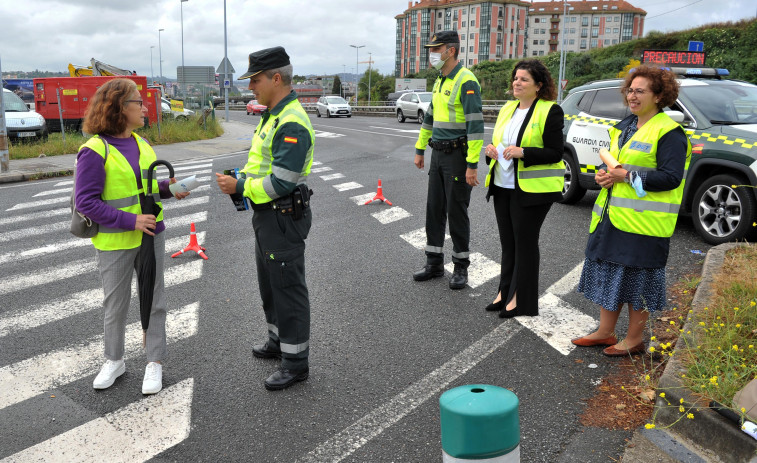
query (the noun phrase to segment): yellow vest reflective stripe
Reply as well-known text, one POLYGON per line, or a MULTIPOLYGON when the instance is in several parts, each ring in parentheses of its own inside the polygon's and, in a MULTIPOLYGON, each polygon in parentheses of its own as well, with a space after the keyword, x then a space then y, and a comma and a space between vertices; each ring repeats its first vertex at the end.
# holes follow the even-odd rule
MULTIPOLYGON (((448 129, 466 130, 466 117, 460 99, 460 89, 463 83, 470 81, 478 82, 474 74, 466 68, 462 67, 454 78, 445 78, 443 84, 441 78, 437 79, 434 85, 433 92, 433 128, 448 129)), ((470 117, 476 117, 479 115, 473 115, 470 117)), ((482 114, 479 119, 483 119, 482 114)))
MULTIPOLYGON (((526 168, 522 159, 518 159, 518 185, 523 191, 531 193, 538 193, 561 192, 564 185, 565 166, 562 160, 556 163, 534 165, 526 168)), ((554 102, 543 100, 537 100, 532 115, 523 133, 520 145, 522 147, 530 147, 543 148, 543 134, 548 114, 554 102)), ((505 127, 510 120, 519 102, 515 100, 506 103, 500 111, 493 133, 492 143, 497 147, 502 140, 505 127)), ((496 161, 489 163, 489 171, 485 180, 485 187, 489 186, 496 161)))
MULTIPOLYGON (((105 179, 101 199, 110 206, 122 211, 133 214, 142 214, 139 195, 147 190, 138 189, 133 169, 127 160, 117 149, 110 145, 109 154, 105 163, 105 179)), ((105 227, 101 225, 98 228, 98 234, 91 239, 95 248, 104 251, 138 248, 141 244, 143 232, 138 230, 129 230, 105 227)), ((137 142, 140 153, 139 163, 142 179, 142 186, 147 185, 147 173, 149 165, 156 160, 156 156, 151 146, 146 141, 136 134, 132 133, 137 142)), ((95 135, 85 142, 80 149, 86 147, 105 157, 105 147, 103 141, 99 136, 95 135)), ((162 207, 160 200, 158 188, 158 181, 154 178, 152 182, 152 190, 156 203, 162 207)), ((162 209, 157 218, 157 223, 163 220, 162 209)))
MULTIPOLYGON (((611 223, 621 231, 657 237, 669 237, 673 234, 682 198, 686 175, 691 157, 691 145, 687 136, 687 148, 683 179, 678 187, 672 190, 659 192, 648 192, 644 198, 639 198, 633 188, 625 183, 615 183, 612 188, 612 193, 607 210, 611 223)), ((617 147, 621 131, 614 127, 609 128, 611 140, 610 152, 627 171, 654 171, 657 167, 657 145, 660 138, 680 126, 662 111, 653 117, 639 129, 621 149, 617 147)), ((592 219, 589 231, 593 233, 601 219, 608 195, 606 189, 602 189, 592 210, 592 219)))
POLYGON ((253 137, 247 163, 241 171, 248 180, 252 182, 253 201, 260 204, 268 202, 279 197, 273 188, 270 177, 272 173, 278 178, 293 183, 300 184, 305 183, 307 177, 310 173, 313 160, 314 142, 314 133, 309 118, 298 100, 294 99, 286 105, 278 115, 271 114, 265 122, 260 122, 253 137), (289 122, 294 122, 306 128, 310 136, 310 146, 301 172, 294 172, 278 167, 272 166, 273 158, 272 144, 276 133, 280 127, 289 122))

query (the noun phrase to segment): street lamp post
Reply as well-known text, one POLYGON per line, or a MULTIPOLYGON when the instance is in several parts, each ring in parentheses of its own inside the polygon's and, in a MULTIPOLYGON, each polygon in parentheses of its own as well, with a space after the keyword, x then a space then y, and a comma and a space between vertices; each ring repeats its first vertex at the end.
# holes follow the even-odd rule
POLYGON ((163 29, 159 29, 159 64, 160 78, 159 80, 164 84, 163 80, 162 61, 163 63, 162 56, 162 51, 160 33, 165 30, 163 29))
POLYGON ((355 95, 356 101, 355 99, 355 104, 359 103, 358 102, 358 89, 359 75, 358 71, 359 53, 359 49, 365 47, 365 45, 359 45, 361 46, 354 45, 350 45, 350 47, 352 47, 356 49, 356 66, 355 95))
MULTIPOLYGON (((340 92, 341 92, 340 96, 344 97, 344 84, 340 78, 340 92)), ((343 77, 346 76, 346 66, 347 65, 343 64, 343 77)))
POLYGON ((151 64, 151 81, 154 82, 154 77, 153 58, 153 48, 154 50, 155 46, 150 46, 150 52, 151 56, 150 60, 151 64))
POLYGON ((560 59, 559 72, 558 93, 558 97, 557 99, 558 103, 562 103, 563 87, 563 82, 565 75, 565 46, 567 26, 567 2, 563 0, 563 5, 564 9, 562 18, 563 24, 562 36, 560 42, 560 59))
POLYGON ((226 122, 229 122, 229 97, 228 99, 229 88, 225 88, 225 83, 226 79, 231 80, 228 73, 227 43, 227 32, 226 9, 226 0, 224 0, 224 76, 223 80, 224 86, 224 98, 225 116, 226 122))
POLYGON ((372 62, 371 57, 371 52, 369 52, 369 56, 368 65, 369 63, 368 70, 369 81, 368 84, 368 104, 370 107, 371 97, 371 66, 372 62))
POLYGON ((186 97, 186 89, 184 81, 185 81, 184 58, 184 54, 183 31, 183 3, 189 0, 180 0, 180 6, 181 28, 181 39, 182 61, 182 81, 181 83, 184 102, 185 106, 187 104, 186 97))

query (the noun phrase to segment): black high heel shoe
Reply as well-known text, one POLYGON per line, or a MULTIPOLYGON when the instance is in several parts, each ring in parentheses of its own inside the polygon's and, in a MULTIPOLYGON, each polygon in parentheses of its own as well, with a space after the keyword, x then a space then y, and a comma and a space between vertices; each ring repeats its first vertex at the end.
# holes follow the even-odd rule
POLYGON ((504 306, 504 300, 500 298, 500 301, 496 302, 494 302, 486 306, 485 309, 487 311, 500 311, 504 306))
POLYGON ((499 317, 500 318, 512 318, 516 316, 521 315, 519 311, 517 305, 515 308, 511 310, 507 310, 505 306, 500 310, 499 317))

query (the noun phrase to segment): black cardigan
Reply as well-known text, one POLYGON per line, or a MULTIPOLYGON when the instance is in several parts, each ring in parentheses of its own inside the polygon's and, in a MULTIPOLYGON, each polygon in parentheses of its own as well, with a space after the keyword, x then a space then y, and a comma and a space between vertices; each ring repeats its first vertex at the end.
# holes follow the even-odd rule
MULTIPOLYGON (((541 164, 550 164, 559 162, 562 158, 564 150, 563 136, 564 112, 558 104, 554 104, 550 109, 547 116, 542 139, 544 148, 523 147, 524 152, 523 160, 525 167, 541 164)), ((524 206, 531 206, 558 201, 562 199, 562 192, 538 193, 531 193, 525 192, 520 188, 517 177, 518 162, 514 162, 515 174, 515 197, 524 206)), ((517 145, 520 146, 525 129, 530 122, 538 97, 529 109, 521 126, 517 140, 517 145)), ((492 174, 489 189, 486 196, 487 202, 493 193, 491 189, 495 187, 492 174)), ((485 161, 488 165, 493 161, 487 156, 485 161)))

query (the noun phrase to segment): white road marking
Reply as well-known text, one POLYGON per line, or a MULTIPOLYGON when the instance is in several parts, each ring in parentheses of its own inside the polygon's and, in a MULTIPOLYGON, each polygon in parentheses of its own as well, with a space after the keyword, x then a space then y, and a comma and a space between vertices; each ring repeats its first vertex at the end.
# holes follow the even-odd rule
POLYGON ((56 187, 72 185, 74 184, 74 180, 69 180, 65 181, 62 181, 54 184, 53 186, 56 187))
POLYGON ((15 216, 5 217, 0 220, 0 225, 12 224, 16 224, 20 222, 39 219, 44 218, 48 218, 52 216, 71 214, 70 207, 61 208, 45 211, 41 211, 33 213, 19 215, 15 216))
POLYGON ((44 234, 57 232, 63 230, 70 230, 71 220, 70 220, 45 225, 41 225, 0 233, 0 243, 17 239, 21 239, 44 234))
MULTIPOLYGON (((40 355, 0 368, 0 389, 3 393, 0 397, 0 409, 23 401, 57 387, 97 373, 98 369, 104 361, 103 352, 103 334, 88 339, 79 345, 40 355)), ((169 343, 180 341, 196 334, 198 321, 199 301, 167 313, 166 332, 169 343)), ((125 358, 139 355, 143 350, 142 346, 143 332, 140 321, 127 325, 125 347, 125 358)), ((144 367, 131 364, 128 368, 136 369, 144 367)))
POLYGON ((336 185, 332 185, 334 188, 341 192, 353 189, 361 188, 364 186, 360 184, 355 182, 347 182, 349 183, 345 183, 336 185))
POLYGON ((572 291, 577 285, 579 281, 583 266, 583 260, 574 269, 552 285, 547 289, 546 293, 550 293, 558 296, 562 296, 572 291))
POLYGON ((83 275, 84 274, 96 270, 97 266, 95 260, 87 260, 83 262, 79 262, 41 272, 35 271, 29 273, 18 275, 11 279, 8 279, 0 288, 0 295, 31 288, 37 286, 56 281, 83 275))
MULTIPOLYGON (((426 245, 426 235, 425 228, 419 228, 419 229, 400 235, 400 237, 414 247, 419 250, 424 250, 426 245)), ((445 234, 445 240, 446 240, 451 238, 449 234, 445 234)))
POLYGON ((420 132, 420 128, 416 129, 404 129, 388 127, 370 126, 370 128, 389 130, 405 133, 410 133, 419 134, 420 132))
MULTIPOLYGON (((492 261, 492 260, 482 254, 477 252, 472 252, 469 257, 470 261, 470 265, 468 268, 468 287, 475 288, 500 275, 501 268, 500 263, 492 261)), ((452 273, 454 269, 454 264, 451 262, 444 266, 448 273, 452 273)))
POLYGON ((193 393, 193 378, 188 378, 172 386, 166 388, 159 393, 145 398, 100 417, 8 457, 5 461, 57 461, 102 462, 105 455, 108 460, 116 462, 128 462, 145 461, 152 458, 185 440, 189 435, 191 427, 191 409, 193 393))
POLYGON ((372 200, 376 195, 375 191, 371 193, 368 193, 361 195, 354 196, 350 198, 353 201, 358 205, 365 205, 366 202, 372 200))
POLYGON ((417 137, 415 136, 402 135, 396 134, 392 134, 384 132, 379 132, 364 130, 345 127, 327 126, 322 124, 317 124, 320 126, 338 129, 345 130, 351 130, 351 131, 367 133, 379 135, 398 137, 412 139, 417 139, 417 137))
POLYGON ((320 177, 323 181, 328 181, 345 177, 345 175, 341 173, 333 173, 335 174, 324 175, 320 177))
POLYGON ((381 223, 386 224, 393 222, 412 216, 412 214, 402 208, 398 207, 393 207, 377 212, 370 214, 375 218, 381 223))
POLYGON ((70 194, 73 188, 60 188, 62 189, 49 190, 43 191, 32 196, 35 197, 50 196, 54 195, 63 194, 70 194))
POLYGON ((169 201, 163 202, 164 210, 172 210, 180 208, 197 206, 203 204, 207 204, 209 201, 209 196, 205 195, 205 196, 194 197, 190 193, 190 196, 186 198, 179 201, 169 201))
POLYGON ((551 293, 546 293, 540 297, 538 304, 539 308, 539 316, 533 317, 519 316, 514 318, 520 323, 543 339, 551 346, 564 355, 568 355, 576 346, 571 343, 571 339, 582 336, 598 327, 598 322, 592 317, 585 314, 551 293))
POLYGON ((188 225, 192 223, 197 223, 207 221, 208 213, 207 211, 203 211, 198 213, 171 218, 165 220, 166 227, 172 227, 170 228, 188 225))
POLYGON ((523 329, 520 325, 504 322, 460 353, 432 372, 411 385, 385 403, 347 427, 298 460, 302 463, 328 462, 337 463, 349 456, 430 399, 434 398, 437 394, 489 356, 493 352, 508 342, 511 338, 523 329))
POLYGON ((311 168, 311 174, 319 173, 324 172, 330 171, 333 169, 330 167, 319 167, 315 168, 311 168))
POLYGON ((56 197, 58 198, 53 198, 42 200, 23 203, 15 204, 17 205, 5 210, 7 211, 11 211, 32 208, 66 202, 70 201, 70 197, 56 197))
POLYGON ((321 165, 323 163, 319 161, 313 161, 312 163, 312 167, 313 166, 321 165))
POLYGON ((187 170, 198 169, 212 168, 212 163, 202 163, 204 164, 186 165, 182 165, 178 167, 174 166, 174 172, 187 170))
MULTIPOLYGON (((103 294, 102 287, 79 292, 47 303, 0 315, 0 338, 21 331, 34 328, 92 310, 101 308, 103 300, 103 294)), ((178 265, 166 269, 164 276, 164 284, 166 288, 192 281, 199 279, 202 274, 202 259, 178 265)), ((132 297, 136 297, 136 282, 133 278, 132 285, 132 297)), ((199 241, 204 237, 204 232, 197 234, 199 241)))
POLYGON ((324 138, 335 138, 344 137, 345 135, 343 134, 314 130, 314 135, 315 137, 324 138))

